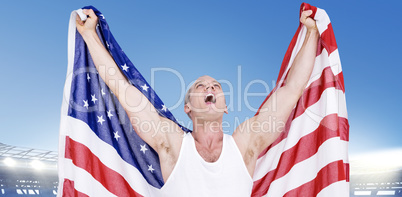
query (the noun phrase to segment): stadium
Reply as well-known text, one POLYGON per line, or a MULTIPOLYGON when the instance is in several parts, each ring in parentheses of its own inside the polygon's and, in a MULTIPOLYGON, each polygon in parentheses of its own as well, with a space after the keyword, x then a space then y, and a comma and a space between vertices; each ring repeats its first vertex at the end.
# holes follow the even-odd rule
POLYGON ((33 149, 13 146, 0 143, 0 196, 14 197, 27 196, 31 196, 52 197, 57 195, 57 186, 58 182, 57 169, 57 152, 33 149))
POLYGON ((374 152, 368 154, 358 155, 357 156, 351 155, 350 164, 350 196, 380 196, 384 197, 389 196, 402 196, 402 158, 399 156, 402 155, 402 149, 391 150, 374 152))
POLYGON ((365 174, 351 175, 351 196, 402 196, 402 169, 397 171, 390 171, 378 173, 369 173, 365 174))
MULTIPOLYGON (((57 173, 57 152, 13 146, 0 143, 0 196, 15 197, 31 196, 52 197, 57 195, 58 178, 57 173)), ((392 152, 372 154, 365 156, 358 157, 350 162, 351 166, 350 187, 350 196, 378 196, 385 197, 402 196, 402 162, 400 158, 394 159, 395 155, 401 155, 401 150, 392 152)))

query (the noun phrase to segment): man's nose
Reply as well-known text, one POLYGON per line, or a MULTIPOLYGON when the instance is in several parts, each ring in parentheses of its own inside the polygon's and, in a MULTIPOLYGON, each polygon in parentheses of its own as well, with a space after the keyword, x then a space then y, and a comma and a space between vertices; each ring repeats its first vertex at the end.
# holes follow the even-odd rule
POLYGON ((209 85, 209 83, 206 87, 206 89, 207 91, 210 87, 213 91, 215 89, 213 85, 209 85))

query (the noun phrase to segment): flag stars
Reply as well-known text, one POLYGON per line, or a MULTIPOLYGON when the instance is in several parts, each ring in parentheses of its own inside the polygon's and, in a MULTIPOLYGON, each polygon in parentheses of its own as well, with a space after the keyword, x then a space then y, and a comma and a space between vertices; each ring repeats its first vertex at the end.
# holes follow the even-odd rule
POLYGON ((110 120, 113 115, 111 112, 111 111, 110 109, 108 112, 107 110, 107 115, 110 120))
POLYGON ((121 136, 118 135, 118 131, 114 132, 114 137, 116 140, 117 142, 118 140, 121 136))
POLYGON ((164 105, 162 105, 162 109, 161 110, 166 112, 167 110, 166 106, 164 105))
POLYGON ((104 96, 105 94, 103 87, 101 90, 101 95, 104 96))
POLYGON ((144 155, 145 153, 148 149, 146 148, 146 144, 142 145, 140 145, 141 149, 139 150, 143 152, 144 155))
POLYGON ((89 75, 89 73, 87 73, 87 77, 88 83, 91 78, 89 75))
POLYGON ((152 174, 155 169, 153 169, 152 164, 150 165, 148 165, 148 172, 149 170, 152 174))
POLYGON ((140 87, 145 91, 147 91, 149 87, 145 84, 142 86, 140 87))
POLYGON ((95 104, 98 99, 95 97, 95 94, 90 96, 92 97, 91 101, 95 104))
POLYGON ((97 116, 98 120, 97 122, 101 124, 102 125, 105 120, 104 121, 102 114, 101 116, 97 116))
POLYGON ((123 70, 127 72, 129 67, 128 67, 125 63, 122 67, 123 70))
POLYGON ((87 110, 89 106, 88 101, 89 100, 83 100, 84 104, 83 108, 84 106, 87 110))

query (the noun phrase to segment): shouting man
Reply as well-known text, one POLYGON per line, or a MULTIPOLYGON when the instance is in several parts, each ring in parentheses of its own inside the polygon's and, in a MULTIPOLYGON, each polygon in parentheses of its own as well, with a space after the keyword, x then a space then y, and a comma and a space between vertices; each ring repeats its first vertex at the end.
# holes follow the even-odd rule
POLYGON ((315 21, 310 17, 312 10, 303 11, 300 18, 301 23, 307 27, 307 33, 301 49, 297 55, 289 72, 284 86, 276 90, 274 94, 263 105, 259 114, 245 121, 234 131, 232 136, 223 133, 222 124, 223 114, 228 112, 221 86, 213 77, 201 75, 186 93, 184 110, 193 122, 193 132, 187 134, 178 126, 170 120, 159 116, 153 106, 139 90, 130 84, 121 72, 111 56, 103 45, 95 31, 97 17, 92 10, 83 10, 89 17, 84 23, 77 17, 76 26, 86 43, 99 74, 111 90, 115 94, 131 120, 131 124, 140 137, 152 147, 158 153, 163 177, 165 183, 161 190, 161 196, 250 196, 253 184, 252 178, 259 154, 267 147, 274 142, 283 130, 286 122, 293 108, 301 96, 311 74, 314 64, 319 36, 315 21), (276 110, 269 109, 273 104, 275 98, 276 110), (154 132, 152 128, 164 128, 154 132), (152 127, 160 124, 164 127, 152 127))

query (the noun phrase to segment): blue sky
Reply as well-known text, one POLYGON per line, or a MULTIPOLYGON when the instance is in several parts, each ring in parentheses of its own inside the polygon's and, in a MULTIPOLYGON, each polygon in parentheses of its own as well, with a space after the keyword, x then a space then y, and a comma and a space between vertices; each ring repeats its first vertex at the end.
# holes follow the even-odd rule
MULTIPOLYGON (((154 87, 159 95, 179 120, 189 121, 183 110, 183 104, 173 110, 174 105, 181 99, 180 82, 178 76, 182 76, 186 85, 198 77, 207 74, 219 80, 228 80, 233 86, 233 108, 225 118, 232 125, 226 130, 233 130, 234 118, 242 120, 255 114, 250 108, 258 108, 264 97, 249 98, 247 106, 243 96, 247 85, 256 80, 264 80, 270 89, 278 74, 281 62, 289 43, 297 28, 299 7, 302 1, 200 1, 169 0, 171 1, 136 1, 113 3, 109 1, 70 1, 66 2, 42 1, 8 1, 0 7, 0 15, 2 19, 2 29, 0 35, 0 81, 1 85, 0 142, 12 145, 57 151, 60 112, 63 89, 67 66, 67 32, 68 22, 71 11, 86 5, 92 5, 98 8, 105 16, 115 37, 125 52, 149 82, 154 79, 154 87), (241 84, 238 83, 239 68, 241 72, 241 84), (173 74, 172 70, 177 71, 179 75, 173 74)), ((401 86, 402 61, 401 12, 402 2, 396 0, 380 3, 376 1, 312 1, 308 3, 326 10, 331 19, 337 41, 345 77, 346 95, 350 126, 350 154, 356 154, 373 151, 401 148, 402 130, 400 126, 402 108, 400 103, 402 99, 401 86)), ((248 91, 260 93, 265 91, 262 84, 253 83, 248 91)), ((225 91, 231 91, 227 85, 225 91)))

